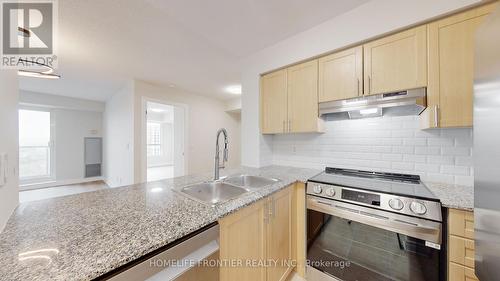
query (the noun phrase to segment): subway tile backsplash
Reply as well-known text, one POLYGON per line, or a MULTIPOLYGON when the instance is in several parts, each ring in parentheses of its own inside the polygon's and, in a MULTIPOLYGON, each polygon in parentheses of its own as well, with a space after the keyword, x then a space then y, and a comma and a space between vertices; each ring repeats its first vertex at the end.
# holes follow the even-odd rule
POLYGON ((472 129, 468 128, 452 129, 436 129, 423 131, 419 129, 419 116, 406 116, 404 117, 386 117, 354 120, 332 121, 326 121, 326 134, 306 134, 274 135, 272 143, 274 164, 317 168, 321 169, 326 166, 419 174, 424 180, 465 185, 473 185, 472 148, 472 129))

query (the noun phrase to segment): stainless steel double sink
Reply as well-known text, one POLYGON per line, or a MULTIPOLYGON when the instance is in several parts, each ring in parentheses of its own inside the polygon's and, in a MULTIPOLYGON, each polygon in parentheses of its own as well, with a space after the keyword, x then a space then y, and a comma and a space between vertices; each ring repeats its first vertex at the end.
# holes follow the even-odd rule
POLYGON ((249 175, 238 175, 236 176, 230 176, 221 180, 201 183, 190 185, 182 188, 180 191, 184 194, 199 201, 213 205, 216 205, 235 198, 247 193, 273 184, 280 181, 278 179, 249 175))

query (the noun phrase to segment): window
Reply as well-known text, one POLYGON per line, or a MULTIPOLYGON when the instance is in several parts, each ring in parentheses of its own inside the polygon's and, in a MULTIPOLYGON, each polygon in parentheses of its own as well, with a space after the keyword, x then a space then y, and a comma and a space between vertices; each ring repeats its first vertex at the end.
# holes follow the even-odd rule
POLYGON ((162 147, 161 142, 162 138, 161 136, 162 132, 160 123, 151 122, 147 122, 147 156, 161 156, 162 154, 162 147))
POLYGON ((51 148, 51 116, 50 112, 46 111, 29 110, 21 109, 19 112, 19 176, 21 181, 36 181, 37 179, 48 178, 52 177, 52 166, 51 161, 52 157, 51 148))

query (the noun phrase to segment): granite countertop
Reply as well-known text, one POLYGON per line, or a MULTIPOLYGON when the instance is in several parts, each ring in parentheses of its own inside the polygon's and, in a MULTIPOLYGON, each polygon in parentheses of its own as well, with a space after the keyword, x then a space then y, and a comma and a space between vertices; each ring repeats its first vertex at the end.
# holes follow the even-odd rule
POLYGON ((297 181, 305 181, 321 171, 317 170, 275 166, 271 166, 258 169, 245 167, 221 172, 221 174, 246 174, 259 175, 281 179, 278 183, 244 195, 215 207, 210 206, 188 198, 175 191, 187 185, 212 179, 210 174, 181 177, 155 182, 108 189, 20 204, 11 217, 0 237, 0 275, 2 280, 91 280, 147 254, 214 222, 224 216, 256 201, 297 181))
POLYGON ((449 184, 430 182, 423 183, 440 199, 442 206, 449 208, 461 209, 465 210, 472 211, 474 207, 474 187, 470 186, 466 186, 453 184, 449 184))

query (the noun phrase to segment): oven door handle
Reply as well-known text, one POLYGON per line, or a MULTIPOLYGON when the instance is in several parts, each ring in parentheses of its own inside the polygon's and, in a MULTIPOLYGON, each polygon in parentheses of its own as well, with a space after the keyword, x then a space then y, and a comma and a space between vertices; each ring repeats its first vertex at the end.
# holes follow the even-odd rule
POLYGON ((413 218, 385 211, 380 211, 365 207, 341 202, 323 199, 308 195, 307 198, 307 208, 316 211, 345 219, 354 221, 387 230, 434 243, 440 245, 441 243, 441 223, 417 218, 413 218))

